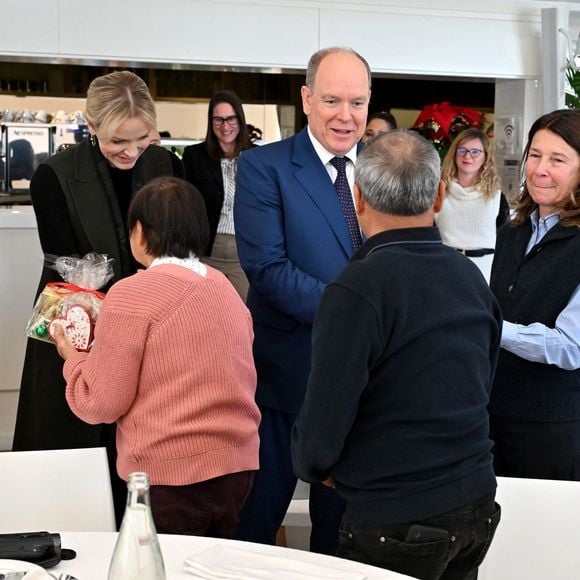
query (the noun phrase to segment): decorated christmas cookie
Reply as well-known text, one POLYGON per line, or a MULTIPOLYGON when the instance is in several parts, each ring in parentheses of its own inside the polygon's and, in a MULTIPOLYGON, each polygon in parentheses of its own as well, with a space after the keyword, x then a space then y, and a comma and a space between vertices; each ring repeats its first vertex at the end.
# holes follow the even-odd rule
POLYGON ((53 319, 48 326, 48 332, 51 338, 54 339, 54 332, 57 325, 61 325, 68 340, 78 351, 88 351, 93 340, 94 328, 94 321, 88 309, 79 304, 74 304, 67 309, 65 316, 53 319))

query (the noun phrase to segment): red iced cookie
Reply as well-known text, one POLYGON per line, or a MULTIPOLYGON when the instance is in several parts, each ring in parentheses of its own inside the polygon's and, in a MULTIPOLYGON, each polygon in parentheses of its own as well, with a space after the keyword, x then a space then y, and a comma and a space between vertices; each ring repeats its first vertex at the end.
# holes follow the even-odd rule
POLYGON ((54 341, 54 331, 57 325, 61 325, 69 342, 79 351, 88 351, 93 339, 94 329, 94 322, 90 313, 85 307, 79 304, 74 304, 68 308, 64 318, 56 318, 51 321, 48 327, 49 334, 54 341))

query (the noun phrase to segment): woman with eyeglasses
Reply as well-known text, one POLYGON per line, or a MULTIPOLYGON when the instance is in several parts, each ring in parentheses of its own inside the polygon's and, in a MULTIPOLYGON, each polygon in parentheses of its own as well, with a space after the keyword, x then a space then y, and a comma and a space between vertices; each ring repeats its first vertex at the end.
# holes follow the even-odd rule
POLYGON ((183 158, 186 179, 200 191, 205 201, 210 227, 210 240, 206 252, 205 262, 220 271, 229 279, 245 302, 248 290, 248 281, 240 265, 236 245, 233 212, 238 154, 252 146, 249 137, 244 113, 240 99, 233 91, 223 90, 214 94, 209 102, 207 131, 205 141, 199 144, 187 147, 184 151, 183 158))
POLYGON ((498 362, 489 405, 491 437, 494 441, 494 465, 498 476, 580 481, 580 110, 563 109, 549 113, 536 120, 531 127, 522 162, 523 185, 515 209, 514 219, 499 230, 490 285, 502 309, 504 318, 498 362))
POLYGON ((442 179, 446 184, 446 195, 441 211, 434 217, 445 244, 454 247, 473 261, 489 283, 497 228, 505 222, 509 213, 506 200, 501 194, 500 185, 489 140, 484 132, 476 128, 469 128, 460 133, 452 143, 442 165, 442 179))

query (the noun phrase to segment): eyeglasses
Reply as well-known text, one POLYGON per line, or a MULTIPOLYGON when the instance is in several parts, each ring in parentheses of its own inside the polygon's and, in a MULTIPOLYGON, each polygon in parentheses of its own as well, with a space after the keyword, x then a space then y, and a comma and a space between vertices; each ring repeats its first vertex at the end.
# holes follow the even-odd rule
POLYGON ((216 126, 222 126, 225 121, 228 125, 233 126, 237 125, 239 121, 237 116, 233 114, 233 116, 224 117, 216 116, 211 117, 212 123, 216 126))
POLYGON ((477 148, 473 148, 469 149, 462 147, 458 147, 456 151, 457 154, 461 156, 465 156, 468 152, 470 154, 473 159, 477 158, 482 152, 483 154, 483 150, 477 148))

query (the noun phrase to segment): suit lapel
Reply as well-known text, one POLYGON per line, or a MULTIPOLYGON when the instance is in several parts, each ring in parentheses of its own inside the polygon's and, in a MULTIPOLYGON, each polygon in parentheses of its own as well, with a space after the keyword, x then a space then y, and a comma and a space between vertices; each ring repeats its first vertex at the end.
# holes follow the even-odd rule
POLYGON ((212 159, 208 155, 207 162, 208 168, 215 181, 218 185, 221 191, 224 191, 223 177, 221 169, 221 161, 212 159))
POLYGON ((326 169, 315 152, 305 127, 296 137, 292 162, 296 166, 295 177, 314 202, 334 232, 339 242, 349 257, 353 252, 353 246, 348 231, 345 218, 342 212, 336 191, 326 169))
POLYGON ((194 147, 192 151, 192 159, 194 162, 195 171, 200 174, 199 177, 203 177, 203 179, 211 178, 217 185, 219 191, 223 192, 224 187, 223 182, 223 178, 221 168, 221 161, 210 157, 208 149, 207 142, 203 142, 202 144, 194 147))

